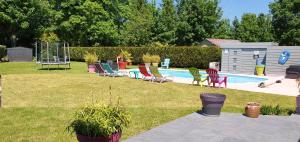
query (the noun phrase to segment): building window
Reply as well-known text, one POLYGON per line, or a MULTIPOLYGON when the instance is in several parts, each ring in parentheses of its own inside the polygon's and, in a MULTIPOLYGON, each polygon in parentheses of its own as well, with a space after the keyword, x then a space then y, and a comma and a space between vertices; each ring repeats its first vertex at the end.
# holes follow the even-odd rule
POLYGON ((237 63, 237 58, 233 58, 233 63, 237 63))
POLYGON ((236 71, 237 67, 236 65, 233 65, 233 70, 236 71))
POLYGON ((234 51, 234 55, 237 55, 238 51, 234 51))

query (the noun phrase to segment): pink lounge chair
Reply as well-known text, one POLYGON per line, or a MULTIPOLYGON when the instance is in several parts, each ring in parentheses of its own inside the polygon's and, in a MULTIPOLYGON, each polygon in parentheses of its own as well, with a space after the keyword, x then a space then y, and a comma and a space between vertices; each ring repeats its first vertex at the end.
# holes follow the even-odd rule
POLYGON ((206 71, 209 77, 208 81, 208 85, 209 87, 211 83, 213 83, 213 87, 215 87, 215 84, 217 83, 220 85, 217 87, 220 87, 223 82, 225 84, 225 88, 227 88, 227 76, 219 76, 218 71, 219 70, 213 69, 207 69, 206 71))
POLYGON ((145 68, 145 64, 140 64, 139 66, 139 70, 142 75, 142 79, 147 80, 151 80, 152 81, 154 77, 153 75, 148 72, 146 66, 145 68))

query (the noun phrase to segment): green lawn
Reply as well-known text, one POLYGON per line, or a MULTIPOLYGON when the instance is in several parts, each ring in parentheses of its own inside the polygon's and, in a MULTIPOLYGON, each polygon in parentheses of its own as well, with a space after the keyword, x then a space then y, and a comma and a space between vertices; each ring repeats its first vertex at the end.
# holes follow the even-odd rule
POLYGON ((129 127, 123 133, 122 140, 182 116, 189 114, 198 110, 200 106, 199 94, 205 92, 215 92, 227 94, 227 99, 223 111, 230 112, 242 112, 246 103, 250 101, 256 101, 267 105, 278 104, 284 107, 294 108, 295 104, 295 97, 291 97, 268 94, 239 91, 227 89, 218 89, 181 84, 171 83, 152 83, 145 81, 132 79, 125 77, 120 78, 100 77, 95 74, 90 74, 86 72, 86 64, 78 62, 72 62, 72 69, 68 70, 38 70, 37 66, 33 63, 0 63, 0 73, 3 74, 3 108, 0 109, 0 133, 1 141, 11 141, 15 142, 22 141, 76 141, 75 136, 67 133, 65 129, 72 115, 77 108, 84 105, 97 102, 108 103, 110 98, 109 91, 109 86, 112 86, 112 97, 115 101, 118 97, 121 97, 121 103, 128 108, 132 115, 132 122, 129 127))

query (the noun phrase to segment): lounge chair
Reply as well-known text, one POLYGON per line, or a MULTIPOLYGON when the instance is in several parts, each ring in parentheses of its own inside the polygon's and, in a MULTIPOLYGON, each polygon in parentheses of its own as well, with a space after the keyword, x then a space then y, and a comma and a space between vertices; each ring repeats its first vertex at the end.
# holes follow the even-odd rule
POLYGON ((194 85, 195 80, 196 81, 198 86, 200 83, 201 88, 202 87, 204 82, 208 80, 206 79, 209 77, 203 78, 201 78, 201 74, 199 73, 199 69, 195 68, 189 68, 189 72, 191 73, 193 77, 193 81, 192 84, 194 85))
POLYGON ((171 59, 167 58, 163 60, 165 61, 163 62, 161 62, 161 67, 163 68, 167 68, 168 69, 169 68, 170 60, 171 59))
POLYGON ((225 84, 225 88, 227 88, 227 77, 225 76, 221 77, 223 76, 219 76, 218 71, 219 70, 213 69, 207 69, 206 71, 209 77, 208 81, 208 85, 209 87, 211 83, 213 83, 213 87, 215 87, 216 82, 217 83, 220 85, 217 87, 220 87, 222 83, 223 84, 224 83, 225 84))
POLYGON ((166 76, 163 76, 159 73, 158 68, 159 67, 154 66, 150 66, 150 70, 154 77, 155 78, 151 81, 156 81, 161 83, 167 81, 166 78, 166 76))
POLYGON ((148 72, 146 67, 145 64, 140 64, 139 66, 139 70, 142 75, 142 79, 144 80, 148 80, 152 81, 154 77, 153 75, 148 72))
POLYGON ((117 71, 113 71, 109 64, 107 63, 101 63, 102 66, 106 73, 110 76, 116 77, 121 76, 123 76, 123 74, 117 71))
POLYGON ((119 71, 119 68, 117 63, 111 60, 107 60, 107 63, 111 66, 112 70, 117 71, 119 71))
POLYGON ((96 73, 100 74, 98 75, 103 75, 104 76, 108 75, 103 68, 101 64, 102 63, 96 63, 95 65, 96 69, 96 73))

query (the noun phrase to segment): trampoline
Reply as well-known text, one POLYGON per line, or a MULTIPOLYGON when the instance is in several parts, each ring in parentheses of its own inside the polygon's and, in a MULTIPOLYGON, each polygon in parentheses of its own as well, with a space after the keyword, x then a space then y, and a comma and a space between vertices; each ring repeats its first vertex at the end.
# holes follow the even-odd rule
POLYGON ((50 69, 50 66, 53 65, 57 66, 59 69, 61 65, 62 67, 63 65, 64 69, 71 68, 70 63, 70 55, 69 44, 65 42, 36 42, 35 46, 36 48, 35 52, 36 58, 36 63, 41 65, 43 70, 44 67, 50 69))

